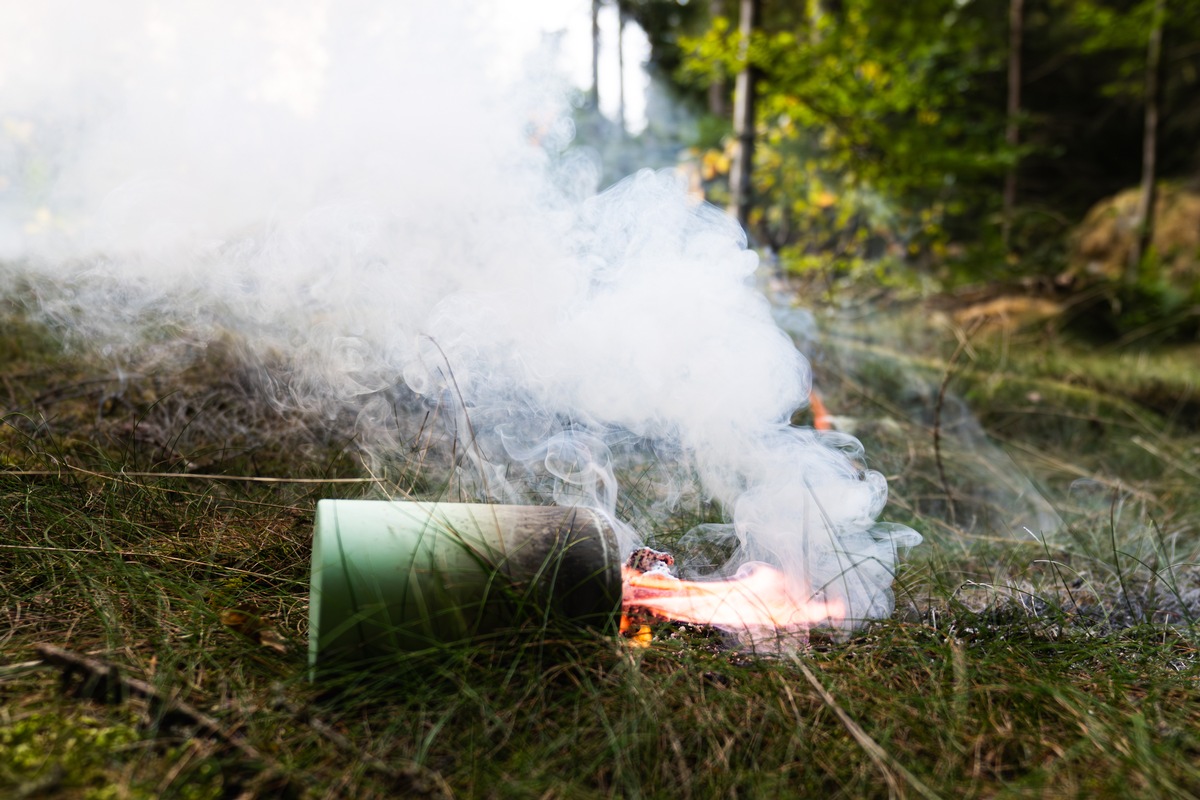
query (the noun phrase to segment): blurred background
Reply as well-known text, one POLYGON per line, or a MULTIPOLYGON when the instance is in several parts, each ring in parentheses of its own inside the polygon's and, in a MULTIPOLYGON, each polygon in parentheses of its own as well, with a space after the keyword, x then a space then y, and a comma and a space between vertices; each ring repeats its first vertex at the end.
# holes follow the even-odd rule
MULTIPOLYGON (((1194 338, 1197 328, 1197 254, 1200 250, 1200 8, 1186 2, 1075 0, 918 0, 910 3, 828 0, 624 1, 593 3, 595 19, 620 21, 594 27, 600 66, 586 96, 582 142, 614 129, 655 152, 675 138, 707 199, 734 209, 759 245, 777 256, 780 271, 832 291, 884 286, 896 293, 958 290, 988 284, 1066 303, 1063 320, 1102 337, 1194 338), (626 70, 604 59, 625 31, 626 70), (645 52, 645 77, 630 74, 627 63, 645 52)), ((1046 313, 1046 305, 1017 306, 1008 312, 1046 313)), ((613 158, 612 176, 627 165, 613 158)))

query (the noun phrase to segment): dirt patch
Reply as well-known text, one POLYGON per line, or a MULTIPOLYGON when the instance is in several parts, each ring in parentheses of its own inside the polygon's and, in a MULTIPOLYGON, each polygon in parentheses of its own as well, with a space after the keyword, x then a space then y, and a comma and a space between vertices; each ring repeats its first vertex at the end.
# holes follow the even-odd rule
POLYGON ((1012 295, 996 297, 986 301, 972 304, 954 311, 951 316, 955 323, 963 328, 976 328, 983 330, 1006 332, 1030 328, 1050 322, 1062 312, 1062 303, 1046 298, 1012 295))

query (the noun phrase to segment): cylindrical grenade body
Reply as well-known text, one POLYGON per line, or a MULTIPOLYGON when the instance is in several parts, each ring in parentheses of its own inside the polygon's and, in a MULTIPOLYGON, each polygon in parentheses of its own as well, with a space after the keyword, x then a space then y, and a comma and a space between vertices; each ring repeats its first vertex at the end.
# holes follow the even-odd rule
POLYGON ((314 534, 310 602, 310 666, 314 669, 331 662, 366 661, 400 651, 411 651, 482 637, 501 631, 555 619, 603 629, 614 625, 621 595, 620 561, 615 533, 603 513, 583 508, 385 501, 323 500, 318 503, 314 534))

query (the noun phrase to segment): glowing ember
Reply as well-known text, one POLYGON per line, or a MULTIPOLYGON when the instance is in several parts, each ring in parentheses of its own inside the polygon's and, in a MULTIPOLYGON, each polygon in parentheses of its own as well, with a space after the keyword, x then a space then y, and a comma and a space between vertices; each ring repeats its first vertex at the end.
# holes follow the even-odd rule
POLYGON ((642 572, 627 566, 623 568, 623 609, 633 617, 639 612, 648 612, 658 617, 737 630, 770 629, 785 631, 802 630, 822 621, 841 619, 844 611, 839 603, 817 601, 800 597, 783 573, 766 563, 752 562, 743 566, 733 578, 713 581, 684 581, 661 571, 642 572))

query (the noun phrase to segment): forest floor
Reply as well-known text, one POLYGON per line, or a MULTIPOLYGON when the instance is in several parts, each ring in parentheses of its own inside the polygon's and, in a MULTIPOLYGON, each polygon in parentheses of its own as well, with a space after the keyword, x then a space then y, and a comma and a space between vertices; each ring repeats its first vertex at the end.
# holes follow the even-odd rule
MULTIPOLYGON (((631 648, 615 637, 546 628, 436 652, 409 654, 331 685, 310 683, 307 671, 308 564, 314 506, 319 498, 377 496, 381 491, 355 460, 351 435, 273 412, 231 352, 218 348, 174 371, 123 374, 82 348, 70 349, 10 303, 0 315, 0 795, 62 798, 371 797, 1179 797, 1200 796, 1200 677, 1200 347, 1101 346, 1075 340, 1045 324, 997 324, 919 306, 818 317, 804 334, 818 389, 840 428, 863 440, 869 465, 887 475, 892 496, 883 518, 919 529, 926 541, 906 557, 896 581, 897 613, 843 640, 817 632, 802 653, 755 657, 699 632, 662 624, 649 648, 631 648)), ((687 530, 684 512, 664 527, 687 530)))

